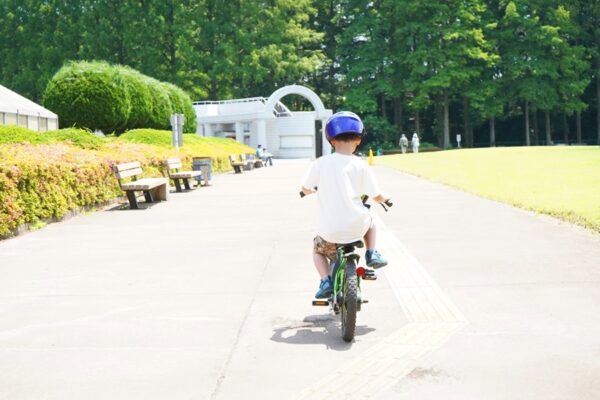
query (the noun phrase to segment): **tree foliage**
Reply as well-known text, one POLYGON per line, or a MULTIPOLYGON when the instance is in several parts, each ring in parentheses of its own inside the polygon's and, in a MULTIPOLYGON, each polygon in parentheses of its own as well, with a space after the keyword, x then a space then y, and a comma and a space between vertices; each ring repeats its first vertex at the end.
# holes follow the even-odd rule
MULTIPOLYGON (((329 108, 351 110, 389 122, 396 130, 395 136, 386 128, 376 128, 377 141, 395 142, 402 132, 417 130, 427 139, 449 147, 455 134, 466 134, 468 145, 488 144, 488 128, 499 124, 498 142, 528 144, 531 133, 522 129, 530 126, 536 138, 539 112, 545 116, 546 139, 555 140, 561 128, 569 141, 569 125, 582 132, 576 140, 600 140, 600 2, 585 0, 450 0, 442 2, 413 0, 269 0, 168 0, 137 0, 122 2, 111 0, 0 0, 0 83, 39 103, 49 80, 68 60, 99 60, 127 66, 160 80, 180 87, 194 100, 213 100, 267 95, 279 87, 295 83, 307 85, 319 93, 329 108)), ((150 115, 132 116, 136 126, 164 127, 164 116, 173 111, 160 91, 151 91, 128 101, 145 105, 150 97, 157 109, 150 115)))

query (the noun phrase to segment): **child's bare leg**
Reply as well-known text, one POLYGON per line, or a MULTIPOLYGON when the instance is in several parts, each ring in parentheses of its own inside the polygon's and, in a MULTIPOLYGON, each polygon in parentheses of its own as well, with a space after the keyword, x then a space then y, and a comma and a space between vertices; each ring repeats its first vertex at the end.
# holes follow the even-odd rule
POLYGON ((376 247, 376 228, 375 224, 371 224, 373 225, 369 228, 364 237, 366 244, 367 250, 374 250, 376 247))
POLYGON ((329 270, 330 268, 328 260, 324 255, 317 253, 313 251, 313 260, 316 268, 321 278, 325 278, 325 277, 329 276, 329 270))

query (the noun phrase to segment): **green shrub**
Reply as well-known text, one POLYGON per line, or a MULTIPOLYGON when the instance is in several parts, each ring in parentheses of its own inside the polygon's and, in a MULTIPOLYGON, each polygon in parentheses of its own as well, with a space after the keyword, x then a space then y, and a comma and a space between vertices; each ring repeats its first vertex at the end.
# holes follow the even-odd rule
POLYGON ((59 143, 63 142, 70 143, 80 148, 97 149, 101 148, 106 141, 106 140, 97 136, 88 130, 73 128, 64 129, 42 133, 40 134, 48 139, 50 143, 59 143))
POLYGON ((153 107, 153 97, 151 94, 146 77, 137 71, 128 67, 122 66, 115 66, 125 78, 125 85, 129 94, 131 105, 131 111, 125 128, 130 129, 147 127, 152 117, 153 107))
POLYGON ((182 159, 185 169, 191 169, 193 156, 206 156, 212 158, 214 172, 219 172, 232 170, 227 155, 253 151, 254 150, 231 139, 207 138, 188 134, 184 135, 184 144, 177 154, 171 146, 171 132, 146 129, 131 130, 116 139, 97 137, 88 131, 70 128, 52 132, 40 133, 12 126, 0 126, 0 238, 11 235, 22 224, 36 224, 48 218, 60 218, 70 210, 100 204, 123 194, 111 169, 114 164, 133 161, 141 161, 146 176, 161 176, 164 160, 176 156, 182 159))
POLYGON ((58 114, 62 125, 88 128, 93 130, 99 129, 105 132, 112 132, 126 126, 131 109, 131 104, 125 76, 117 69, 104 62, 78 62, 68 64, 61 68, 49 82, 45 92, 43 102, 44 106, 58 114))
POLYGON ((62 143, 67 142, 82 148, 97 149, 101 147, 107 140, 98 137, 88 130, 73 128, 68 128, 59 130, 44 132, 37 132, 25 128, 13 126, 0 126, 0 144, 28 143, 33 144, 39 144, 62 143))
POLYGON ((194 133, 196 129, 196 116, 190 97, 181 89, 174 85, 156 80, 128 67, 118 65, 112 66, 104 62, 83 62, 70 62, 59 70, 48 84, 44 96, 44 105, 58 114, 62 125, 72 127, 88 128, 92 130, 99 129, 105 132, 122 132, 129 129, 142 128, 170 129, 170 116, 175 112, 185 114, 184 132, 194 133))
POLYGON ((130 130, 119 136, 119 141, 123 141, 133 143, 139 143, 156 145, 166 147, 170 147, 172 144, 171 133, 170 131, 151 129, 137 129, 133 130, 130 130))
POLYGON ((26 128, 14 126, 6 126, 0 125, 0 144, 27 143, 47 143, 47 141, 40 133, 30 130, 26 128))
POLYGON ((0 237, 8 236, 21 225, 26 223, 33 224, 45 219, 62 217, 71 209, 101 203, 119 195, 118 186, 106 161, 98 155, 95 155, 89 151, 66 144, 37 145, 25 144, 0 145, 0 237))
POLYGON ((146 80, 153 102, 152 114, 150 120, 147 125, 148 128, 161 129, 170 129, 170 117, 173 112, 173 106, 169 94, 165 89, 161 82, 155 79, 146 76, 146 80))

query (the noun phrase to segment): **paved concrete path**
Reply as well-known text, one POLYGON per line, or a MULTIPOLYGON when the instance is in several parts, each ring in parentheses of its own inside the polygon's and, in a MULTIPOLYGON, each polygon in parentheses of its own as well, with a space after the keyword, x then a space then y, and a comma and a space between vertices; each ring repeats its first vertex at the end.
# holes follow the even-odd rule
POLYGON ((338 320, 310 304, 319 279, 311 264, 310 248, 316 210, 314 198, 298 199, 298 183, 307 161, 281 161, 273 168, 264 168, 240 175, 226 174, 215 177, 214 186, 171 196, 170 200, 143 211, 118 210, 92 213, 0 243, 0 399, 262 399, 325 398, 335 392, 338 398, 563 399, 600 399, 600 261, 600 238, 572 226, 457 191, 384 168, 375 168, 382 185, 397 201, 391 213, 380 213, 379 247, 392 262, 375 282, 364 282, 364 291, 370 302, 359 315, 356 341, 350 345, 341 341, 338 320))

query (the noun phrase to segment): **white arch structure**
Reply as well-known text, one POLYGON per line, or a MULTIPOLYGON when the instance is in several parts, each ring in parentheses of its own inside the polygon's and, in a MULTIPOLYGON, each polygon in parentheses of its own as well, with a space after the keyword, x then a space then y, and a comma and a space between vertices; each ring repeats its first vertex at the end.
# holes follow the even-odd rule
POLYGON ((311 103, 315 110, 315 119, 321 121, 322 131, 322 155, 331 154, 331 147, 327 145, 327 140, 325 136, 324 129, 326 120, 332 115, 332 110, 325 108, 323 103, 320 98, 315 92, 308 88, 300 85, 289 85, 278 89, 272 93, 265 105, 263 119, 257 120, 257 127, 258 143, 266 143, 266 119, 274 117, 274 113, 275 107, 283 97, 290 95, 299 95, 304 97, 311 103))
POLYGON ((276 104, 284 97, 290 95, 299 95, 305 97, 314 107, 316 114, 316 119, 325 120, 331 116, 332 112, 324 107, 323 103, 318 95, 310 89, 306 87, 298 85, 290 85, 281 88, 272 93, 265 105, 265 113, 271 113, 274 109, 276 104))
MULTIPOLYGON (((317 145, 315 127, 315 121, 319 120, 324 128, 326 120, 332 115, 331 109, 326 109, 318 95, 309 88, 298 85, 289 85, 276 90, 267 98, 261 97, 215 101, 194 102, 198 123, 197 134, 208 136, 224 136, 234 130, 236 140, 254 147, 260 144, 274 150, 274 155, 280 157, 299 157, 314 156, 317 145), (291 112, 280 100, 289 95, 299 95, 308 100, 314 108, 314 112, 291 112)), ((331 154, 331 149, 322 131, 322 155, 331 154)))

